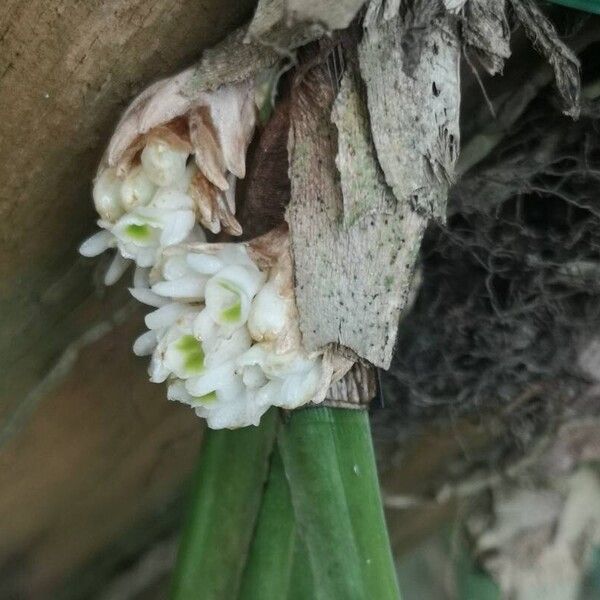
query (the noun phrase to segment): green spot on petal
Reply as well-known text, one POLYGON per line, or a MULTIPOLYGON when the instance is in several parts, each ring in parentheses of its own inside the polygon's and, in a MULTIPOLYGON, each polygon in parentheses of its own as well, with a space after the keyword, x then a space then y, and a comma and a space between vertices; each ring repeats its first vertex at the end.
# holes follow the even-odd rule
POLYGON ((192 335, 185 335, 177 341, 175 348, 184 355, 184 367, 190 374, 197 374, 203 371, 204 367, 205 355, 200 341, 199 341, 192 335))
POLYGON ((140 225, 136 224, 129 224, 125 229, 126 234, 133 239, 137 241, 144 241, 148 240, 151 234, 150 227, 145 224, 140 225))
POLYGON ((198 397, 194 397, 194 403, 203 404, 203 405, 210 404, 211 404, 217 401, 217 398, 216 391, 213 391, 198 397))
POLYGON ((234 323, 240 320, 241 316, 241 302, 238 301, 237 303, 221 311, 221 318, 224 322, 229 323, 234 323))

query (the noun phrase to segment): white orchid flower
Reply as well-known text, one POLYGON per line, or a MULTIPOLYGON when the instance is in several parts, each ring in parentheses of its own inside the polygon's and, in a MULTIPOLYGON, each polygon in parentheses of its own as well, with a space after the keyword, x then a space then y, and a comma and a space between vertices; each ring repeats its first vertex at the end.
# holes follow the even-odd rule
POLYGON ((228 428, 232 429, 254 425, 258 425, 262 416, 269 407, 257 404, 239 380, 234 380, 231 386, 197 397, 190 394, 187 390, 183 381, 175 379, 169 385, 167 394, 168 399, 181 402, 194 408, 197 415, 206 419, 209 427, 215 429, 228 428))
MULTIPOLYGON (((132 260, 138 267, 151 267, 157 262, 164 248, 186 241, 202 241, 206 238, 197 225, 194 201, 181 189, 189 187, 191 175, 185 165, 186 155, 182 170, 179 163, 171 168, 169 176, 163 174, 161 181, 170 183, 162 188, 156 185, 157 177, 151 178, 143 164, 134 168, 123 178, 119 177, 115 168, 106 169, 98 177, 94 186, 94 201, 101 218, 98 223, 103 230, 91 236, 80 246, 80 253, 86 256, 95 256, 110 248, 117 248, 117 252, 105 276, 105 284, 109 285, 117 281, 132 260)), ((183 153, 173 150, 177 157, 183 153)), ((170 170, 167 163, 163 170, 170 170)))
POLYGON ((257 403, 276 406, 288 409, 296 408, 313 400, 321 384, 322 370, 321 358, 308 358, 302 351, 290 351, 283 353, 277 353, 272 343, 259 343, 254 345, 237 360, 238 371, 242 373, 243 378, 245 370, 259 367, 268 382, 257 391, 257 403))
POLYGON ((291 263, 288 255, 262 260, 244 244, 193 244, 167 248, 152 270, 138 270, 137 283, 132 294, 158 309, 146 316, 146 324, 151 330, 136 340, 135 350, 152 353, 151 380, 169 382, 168 397, 189 405, 214 428, 239 427, 257 423, 270 406, 292 409, 323 398, 323 387, 327 385, 327 375, 321 357, 308 357, 301 347, 291 283, 291 263))
POLYGON ((236 178, 244 178, 246 151, 253 134, 256 118, 254 80, 239 81, 208 91, 188 87, 194 72, 188 70, 170 79, 158 82, 137 98, 124 115, 110 143, 94 185, 93 194, 100 230, 81 244, 80 253, 92 257, 111 249, 115 254, 105 275, 105 284, 115 283, 133 261, 136 266, 131 295, 154 309, 144 318, 148 330, 136 339, 133 348, 136 355, 150 356, 149 380, 168 384, 168 398, 190 405, 213 428, 255 426, 271 405, 291 409, 322 398, 331 378, 322 357, 308 357, 302 347, 293 292, 292 268, 286 233, 278 231, 247 244, 207 244, 200 224, 215 234, 241 235, 242 229, 235 217, 236 178))

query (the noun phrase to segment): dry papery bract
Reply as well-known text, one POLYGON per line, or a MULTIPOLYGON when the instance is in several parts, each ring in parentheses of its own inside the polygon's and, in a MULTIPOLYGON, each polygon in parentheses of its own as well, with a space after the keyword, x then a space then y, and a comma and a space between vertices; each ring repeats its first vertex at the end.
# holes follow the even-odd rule
POLYGON ((139 160, 144 164, 144 154, 156 153, 155 164, 169 150, 189 155, 196 165, 186 190, 193 199, 200 223, 214 234, 222 230, 232 235, 241 235, 241 227, 235 218, 235 180, 244 177, 246 151, 252 137, 256 121, 255 88, 253 79, 223 85, 211 91, 191 92, 195 69, 189 69, 178 75, 156 83, 138 97, 125 113, 116 129, 99 170, 99 176, 106 168, 115 168, 118 176, 125 176, 139 160))

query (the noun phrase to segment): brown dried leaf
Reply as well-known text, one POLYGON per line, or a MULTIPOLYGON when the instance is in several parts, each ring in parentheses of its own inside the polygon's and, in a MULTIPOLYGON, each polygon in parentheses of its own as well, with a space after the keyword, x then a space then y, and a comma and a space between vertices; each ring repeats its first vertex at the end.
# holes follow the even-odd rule
POLYGON ((218 211, 217 198, 220 192, 204 175, 202 172, 198 171, 192 178, 188 192, 195 204, 200 223, 210 231, 215 234, 221 232, 221 224, 218 211))
POLYGON ((196 67, 192 67, 172 77, 156 82, 139 95, 131 104, 125 112, 119 122, 111 139, 105 155, 105 160, 108 166, 114 166, 121 161, 122 156, 136 139, 153 128, 166 123, 188 112, 194 104, 197 99, 188 95, 184 91, 193 79, 196 67))
POLYGON ((227 204, 227 201, 223 192, 216 195, 218 217, 221 223, 221 226, 224 232, 234 236, 240 236, 242 233, 242 228, 227 204))
POLYGON ((245 174, 245 157, 247 148, 250 142, 256 121, 256 108, 254 100, 254 81, 247 80, 234 84, 220 87, 210 93, 204 95, 202 100, 208 108, 226 169, 239 178, 243 178, 245 174))
POLYGON ((193 148, 196 163, 199 169, 203 172, 207 179, 222 190, 226 190, 229 185, 225 176, 226 168, 221 149, 217 137, 217 133, 211 118, 209 109, 206 107, 199 107, 190 111, 189 122, 190 137, 193 148))

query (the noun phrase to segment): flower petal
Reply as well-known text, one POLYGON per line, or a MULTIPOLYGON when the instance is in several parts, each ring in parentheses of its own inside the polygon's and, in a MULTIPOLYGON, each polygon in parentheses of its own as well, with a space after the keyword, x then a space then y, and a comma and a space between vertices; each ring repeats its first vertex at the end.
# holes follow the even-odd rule
POLYGON ((321 374, 321 365, 319 360, 308 372, 302 372, 294 374, 283 379, 280 397, 273 402, 274 405, 289 409, 293 409, 309 402, 313 399, 317 391, 320 382, 321 374))
POLYGON ((138 165, 131 170, 124 180, 120 191, 121 195, 121 202, 124 208, 129 212, 139 206, 143 206, 148 204, 155 194, 156 188, 155 184, 150 180, 144 170, 138 165))
POLYGON ((150 269, 137 266, 134 271, 133 286, 135 288, 149 288, 149 281, 150 269))
POLYGON ((207 368, 212 368, 217 366, 222 363, 233 360, 250 348, 252 341, 246 327, 240 327, 228 336, 220 336, 206 343, 205 347, 207 354, 205 361, 207 368))
POLYGON ((131 287, 129 290, 130 294, 137 300, 142 303, 150 306, 159 308, 166 305, 170 303, 169 299, 162 297, 147 288, 131 287))
POLYGON ((174 245, 183 241, 191 231, 195 223, 195 214, 190 210, 176 210, 171 213, 166 221, 160 237, 160 242, 162 246, 174 245))
POLYGON ((145 320, 146 326, 150 329, 159 329, 169 327, 175 323, 179 317, 191 311, 190 307, 179 303, 170 303, 146 315, 145 320))
POLYGON ((86 257, 93 257, 99 255, 109 248, 114 247, 116 240, 113 234, 110 231, 102 230, 97 232, 85 240, 79 247, 79 253, 86 257))
POLYGON ((152 354, 156 347, 158 340, 156 331, 151 330, 144 333, 138 337, 135 341, 133 345, 133 351, 136 356, 147 356, 152 354))
POLYGON ((166 258, 162 267, 162 273, 165 279, 170 281, 172 280, 179 279, 189 274, 191 270, 187 262, 185 254, 177 254, 179 255, 170 256, 166 258))
POLYGON ((130 263, 127 259, 122 256, 118 251, 114 257, 106 272, 104 276, 104 284, 108 286, 112 285, 117 282, 127 269, 130 263))
POLYGON ((199 300, 203 299, 206 285, 206 278, 199 275, 190 275, 175 280, 167 281, 161 281, 152 286, 152 291, 162 296, 179 299, 194 299, 199 300))
POLYGON ((189 266, 197 272, 203 274, 212 275, 216 273, 224 267, 224 263, 217 256, 205 254, 200 254, 191 252, 186 255, 186 261, 189 266))
POLYGON ((270 281, 262 287, 253 300, 248 320, 248 327, 253 338, 257 341, 274 341, 285 329, 291 316, 292 306, 290 306, 293 300, 284 298, 278 293, 277 287, 274 281, 270 281))
POLYGON ((153 197, 149 206, 159 209, 171 211, 174 210, 193 210, 194 205, 191 197, 184 192, 171 187, 164 188, 160 188, 153 197))
POLYGON ((202 343, 190 334, 186 334, 171 342, 167 347, 164 356, 164 362, 166 367, 179 378, 186 379, 193 376, 197 376, 205 371, 205 355, 202 343))
POLYGON ((228 362, 222 364, 217 367, 211 369, 207 369, 202 375, 188 379, 185 384, 188 392, 194 396, 202 396, 233 383, 235 377, 234 370, 234 366, 232 362, 228 362))
POLYGON ((185 383, 181 380, 176 380, 169 384, 167 391, 167 399, 174 401, 178 401, 187 404, 192 404, 193 398, 187 391, 185 387, 185 383))
POLYGON ((207 282, 205 290, 205 301, 206 307, 214 321, 220 325, 232 328, 236 328, 243 325, 246 321, 250 310, 250 299, 240 288, 228 280, 222 279, 217 275, 212 278, 207 282))
POLYGON ((240 265, 232 265, 226 267, 217 273, 213 278, 217 282, 226 282, 233 285, 250 298, 253 298, 260 288, 265 279, 265 275, 257 269, 249 269, 240 265))

